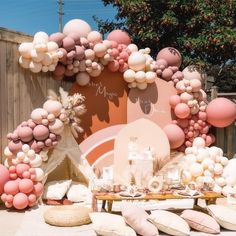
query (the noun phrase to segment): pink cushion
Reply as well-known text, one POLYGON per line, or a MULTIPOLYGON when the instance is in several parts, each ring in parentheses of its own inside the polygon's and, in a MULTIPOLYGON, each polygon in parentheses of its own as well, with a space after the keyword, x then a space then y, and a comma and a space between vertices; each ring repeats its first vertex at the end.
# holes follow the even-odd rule
POLYGON ((210 216, 204 213, 198 211, 190 210, 184 210, 181 215, 182 218, 187 221, 190 227, 196 230, 207 233, 216 234, 220 233, 220 227, 216 220, 210 216))
POLYGON ((122 208, 122 214, 127 224, 131 226, 138 234, 145 236, 154 236, 159 235, 157 228, 151 223, 148 220, 147 222, 148 215, 145 210, 137 206, 130 204, 124 204, 122 208))

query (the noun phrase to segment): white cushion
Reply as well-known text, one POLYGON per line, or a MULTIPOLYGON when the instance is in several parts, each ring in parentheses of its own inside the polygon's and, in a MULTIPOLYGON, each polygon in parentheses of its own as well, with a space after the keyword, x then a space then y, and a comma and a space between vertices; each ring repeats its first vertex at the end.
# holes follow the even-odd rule
POLYGON ((136 236, 136 234, 134 230, 126 225, 125 221, 122 216, 108 213, 100 212, 95 212, 89 214, 91 220, 93 224, 92 226, 98 235, 107 236, 136 236))
POLYGON ((66 194, 70 186, 71 182, 71 180, 62 180, 58 181, 53 181, 49 182, 45 185, 44 190, 43 198, 46 199, 61 200, 66 194))
POLYGON ((186 221, 185 221, 179 216, 171 212, 163 210, 154 210, 156 211, 151 211, 151 214, 148 219, 161 231, 170 235, 179 236, 185 236, 190 235, 190 229, 186 221))
POLYGON ((236 210, 231 209, 225 206, 219 205, 210 205, 207 207, 208 211, 222 227, 229 230, 236 230, 236 210))
POLYGON ((91 191, 84 185, 74 182, 73 181, 70 187, 67 192, 67 199, 73 202, 78 202, 85 201, 89 198, 91 198, 91 191))

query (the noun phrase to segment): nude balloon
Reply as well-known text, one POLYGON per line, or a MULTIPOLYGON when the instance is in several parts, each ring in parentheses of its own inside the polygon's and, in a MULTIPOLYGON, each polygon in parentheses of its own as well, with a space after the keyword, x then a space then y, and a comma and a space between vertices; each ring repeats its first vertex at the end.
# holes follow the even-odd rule
POLYGON ((68 34, 75 32, 81 37, 87 37, 89 33, 90 31, 91 33, 91 28, 89 24, 86 22, 80 19, 73 19, 69 21, 68 21, 65 25, 63 29, 63 33, 66 35, 70 35, 68 34))
POLYGON ((55 41, 53 42, 57 43, 58 47, 61 47, 62 45, 62 41, 65 36, 63 33, 59 32, 55 33, 54 33, 49 36, 49 41, 55 41))
POLYGON ((81 72, 77 74, 76 77, 76 81, 78 85, 82 86, 86 86, 90 81, 90 77, 88 73, 86 72, 81 72))
POLYGON ((185 135, 183 131, 178 125, 174 124, 170 124, 166 126, 163 129, 167 136, 170 144, 171 149, 175 149, 179 147, 183 144, 185 139, 185 135))
POLYGON ((207 121, 212 125, 216 127, 220 127, 221 128, 229 126, 236 118, 236 104, 229 100, 230 99, 222 98, 216 98, 209 103, 206 110, 207 116, 207 121))
POLYGON ((31 118, 33 121, 34 122, 37 124, 41 124, 42 120, 42 119, 47 117, 48 113, 45 109, 39 108, 37 108, 33 110, 31 114, 31 118))
POLYGON ((49 113, 53 114, 55 117, 59 116, 62 108, 62 104, 58 101, 52 100, 47 100, 43 105, 43 109, 44 109, 49 113))
POLYGON ((64 126, 63 122, 59 119, 55 119, 55 121, 50 123, 48 127, 49 127, 50 132, 51 132, 58 135, 61 134, 64 128, 64 126))

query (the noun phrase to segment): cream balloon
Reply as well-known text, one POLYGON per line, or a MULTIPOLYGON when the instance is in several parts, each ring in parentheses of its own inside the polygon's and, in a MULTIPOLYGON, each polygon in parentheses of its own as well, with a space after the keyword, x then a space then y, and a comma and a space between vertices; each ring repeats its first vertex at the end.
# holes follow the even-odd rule
POLYGON ((145 66, 146 60, 145 56, 142 53, 138 52, 133 52, 129 57, 128 62, 129 68, 135 71, 137 71, 144 70, 145 66))
POLYGON ((133 70, 129 69, 125 71, 123 75, 125 81, 129 83, 133 82, 135 79, 135 72, 133 70))
POLYGON ((42 159, 40 155, 38 154, 36 154, 34 159, 33 160, 29 160, 31 161, 29 162, 32 168, 33 167, 40 167, 42 164, 42 159))

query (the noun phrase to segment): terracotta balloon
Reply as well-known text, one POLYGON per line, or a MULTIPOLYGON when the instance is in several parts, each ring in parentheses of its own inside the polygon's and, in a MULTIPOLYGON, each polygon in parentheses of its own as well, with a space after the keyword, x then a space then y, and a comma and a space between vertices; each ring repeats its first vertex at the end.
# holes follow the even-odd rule
POLYGON ((34 138, 37 140, 41 141, 42 140, 46 140, 44 139, 48 138, 49 135, 49 131, 47 127, 43 125, 38 125, 34 128, 33 132, 34 138))
POLYGON ((123 44, 127 45, 131 44, 131 40, 130 37, 127 32, 120 30, 114 30, 108 34, 107 38, 108 40, 117 42, 119 44, 123 44))
POLYGON ((75 32, 81 37, 87 37, 89 33, 90 31, 91 33, 91 28, 88 23, 82 20, 78 19, 73 19, 66 23, 63 29, 63 33, 66 35, 70 35, 68 34, 75 32))
POLYGON ((165 59, 169 66, 175 66, 180 67, 180 66, 182 62, 182 57, 178 50, 174 48, 170 47, 167 47, 163 49, 157 54, 157 60, 160 59, 165 59))
POLYGON ((9 172, 7 168, 1 164, 0 165, 0 196, 3 192, 4 186, 9 179, 9 172))
POLYGON ((183 103, 178 103, 180 104, 177 104, 174 110, 175 114, 178 118, 183 118, 181 119, 187 118, 190 114, 190 110, 187 104, 183 103))
POLYGON ((236 118, 236 104, 229 100, 230 99, 222 98, 216 98, 209 103, 206 110, 207 117, 207 121, 212 125, 216 127, 220 127, 220 128, 229 126, 236 118))
POLYGON ((171 149, 175 149, 179 147, 183 144, 185 139, 185 135, 183 131, 178 125, 174 124, 170 124, 166 126, 163 129, 167 136, 170 144, 171 149))
POLYGON ((23 193, 17 193, 14 197, 13 201, 13 205, 16 209, 21 210, 27 207, 29 202, 28 199, 27 195, 23 193))

